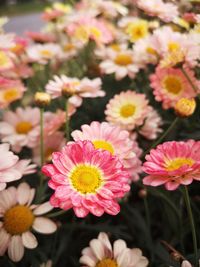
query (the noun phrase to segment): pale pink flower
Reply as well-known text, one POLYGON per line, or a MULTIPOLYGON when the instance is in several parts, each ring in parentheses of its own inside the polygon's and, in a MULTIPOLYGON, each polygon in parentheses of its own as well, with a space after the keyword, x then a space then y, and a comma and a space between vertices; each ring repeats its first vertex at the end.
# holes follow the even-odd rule
POLYGON ((91 79, 85 78, 81 79, 81 80, 77 78, 71 78, 64 75, 59 76, 54 76, 54 80, 50 80, 46 86, 45 85, 46 92, 50 94, 52 98, 56 98, 61 96, 63 90, 66 94, 68 92, 71 97, 69 97, 69 103, 70 103, 76 107, 80 106, 82 103, 82 98, 86 97, 91 98, 100 97, 105 96, 105 93, 101 88, 102 83, 100 78, 91 79))
POLYGON ((56 37, 52 34, 50 33, 38 32, 28 31, 27 30, 26 35, 35 42, 38 43, 49 43, 49 42, 51 43, 56 41, 56 37))
POLYGON ((11 33, 0 33, 0 49, 7 49, 11 48, 14 44, 14 42, 15 34, 11 33))
POLYGON ((42 64, 46 64, 51 60, 56 60, 61 59, 62 52, 61 47, 57 44, 52 43, 49 43, 45 44, 36 44, 28 47, 26 51, 28 57, 31 62, 36 62, 42 64))
POLYGON ((187 185, 191 184, 195 180, 200 180, 200 157, 198 152, 200 148, 200 142, 191 141, 185 142, 182 141, 178 142, 174 141, 170 141, 157 146, 157 148, 150 151, 150 154, 145 157, 146 161, 143 165, 143 170, 148 174, 143 180, 144 185, 157 186, 164 184, 167 190, 175 190, 181 185, 187 185))
POLYGON ((39 205, 31 205, 32 202, 35 195, 35 189, 31 189, 27 183, 22 183, 17 187, 19 188, 11 187, 1 192, 0 193, 0 216, 2 220, 0 222, 0 233, 1 241, 0 252, 0 256, 3 256, 8 250, 8 256, 12 261, 17 262, 21 260, 24 254, 24 248, 32 249, 36 248, 38 244, 37 240, 35 236, 32 232, 32 229, 37 232, 43 234, 50 234, 56 231, 57 228, 55 223, 42 215, 54 209, 53 208, 48 201, 44 203, 39 205))
POLYGON ((89 244, 89 247, 84 248, 82 251, 82 255, 80 259, 80 263, 85 267, 93 267, 108 266, 112 267, 116 266, 125 267, 147 267, 149 262, 147 258, 142 255, 142 251, 138 248, 131 248, 133 249, 128 248, 125 241, 120 239, 113 242, 113 247, 110 242, 107 233, 101 232, 96 239, 92 239, 89 244))
POLYGON ((135 129, 138 126, 142 125, 149 111, 148 100, 147 100, 145 95, 143 94, 136 93, 133 91, 128 90, 128 91, 115 95, 109 102, 106 107, 105 113, 106 115, 106 120, 112 124, 117 125, 124 129, 131 130, 135 129))
POLYGON ((2 156, 1 158, 0 165, 0 191, 4 189, 5 189, 6 185, 7 182, 11 182, 17 180, 19 180, 22 176, 26 174, 33 173, 34 171, 35 165, 30 165, 29 166, 30 160, 19 160, 19 157, 15 155, 14 154, 13 152, 9 151, 9 144, 0 144, 0 152, 2 156))
POLYGON ((8 107, 10 103, 14 102, 14 101, 22 98, 23 94, 26 90, 26 89, 20 80, 13 80, 0 77, 0 108, 4 108, 8 107))
POLYGON ((135 0, 136 3, 138 7, 144 11, 150 16, 156 16, 160 18, 162 20, 166 22, 174 21, 172 20, 179 15, 178 8, 177 6, 171 3, 165 3, 161 0, 147 0, 149 1, 143 0, 135 0))
POLYGON ((91 213, 97 216, 102 216, 104 212, 113 215, 119 214, 120 208, 117 199, 122 197, 129 191, 130 187, 128 184, 130 177, 127 171, 126 172, 120 160, 109 152, 104 150, 97 150, 90 141, 76 141, 78 142, 68 144, 64 147, 61 152, 53 152, 52 159, 53 164, 50 164, 43 166, 42 170, 44 174, 50 177, 49 185, 55 192, 50 200, 51 204, 55 207, 59 207, 65 210, 73 209, 77 217, 84 217, 91 213))
POLYGON ((21 56, 25 51, 25 50, 27 47, 29 43, 28 39, 23 37, 15 36, 14 43, 14 45, 10 48, 11 52, 12 52, 18 56, 21 56))
MULTIPOLYGON (((64 133, 60 132, 56 132, 44 138, 44 161, 46 162, 50 162, 52 159, 52 153, 55 151, 59 151, 64 145, 65 144, 64 133)), ((34 162, 38 165, 42 164, 41 163, 40 148, 39 144, 38 146, 33 149, 33 162, 34 162)))
POLYGON ((11 53, 11 52, 4 50, 0 50, 0 73, 4 71, 6 71, 10 69, 14 66, 14 54, 11 53))
MULTIPOLYGON (((155 99, 160 102, 162 102, 162 105, 164 109, 173 108, 178 100, 182 98, 191 98, 196 96, 197 94, 192 87, 188 80, 183 73, 181 69, 173 68, 158 68, 160 67, 156 68, 156 72, 154 74, 150 75, 150 84, 153 90, 153 94, 155 95, 155 99)), ((196 86, 199 91, 199 84, 194 76, 194 72, 188 68, 184 68, 191 80, 196 86)))
POLYGON ((122 45, 120 46, 115 48, 109 51, 108 50, 107 58, 100 63, 100 68, 102 72, 106 74, 110 74, 114 73, 115 75, 116 80, 120 80, 127 76, 133 79, 141 66, 134 60, 133 52, 131 49, 127 49, 126 46, 122 45))
POLYGON ((117 156, 122 162, 124 166, 125 170, 127 170, 132 178, 133 182, 139 179, 139 175, 137 174, 141 172, 141 162, 138 157, 138 147, 137 142, 130 139, 130 134, 128 131, 124 130, 117 126, 113 126, 106 122, 101 123, 94 121, 89 125, 85 124, 81 126, 82 131, 76 130, 71 133, 72 136, 75 141, 84 140, 88 140, 92 142, 96 149, 100 149, 109 151, 113 155, 117 156))
POLYGON ((15 112, 11 111, 6 111, 3 115, 3 120, 0 124, 0 134, 2 142, 6 142, 11 144, 13 151, 17 152, 21 152, 22 147, 27 146, 25 147, 33 148, 37 145, 39 133, 40 113, 39 108, 35 108, 27 107, 23 109, 23 108, 18 107, 15 112))

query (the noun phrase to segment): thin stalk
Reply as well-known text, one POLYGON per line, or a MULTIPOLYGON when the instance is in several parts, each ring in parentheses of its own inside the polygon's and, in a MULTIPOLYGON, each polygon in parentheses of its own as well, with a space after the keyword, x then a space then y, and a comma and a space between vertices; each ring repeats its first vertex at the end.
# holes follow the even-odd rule
POLYGON ((64 214, 68 211, 64 210, 62 210, 52 213, 46 215, 46 217, 51 218, 53 218, 64 214))
POLYGON ((179 120, 179 119, 177 116, 172 123, 168 128, 160 137, 157 141, 153 143, 154 144, 142 154, 141 158, 144 158, 146 155, 147 154, 149 153, 151 149, 155 147, 163 141, 163 140, 168 134, 172 130, 179 120))
POLYGON ((188 81, 195 92, 198 93, 198 88, 197 87, 193 82, 183 67, 182 66, 181 70, 184 75, 188 81))
POLYGON ((187 186, 184 186, 183 189, 183 194, 185 201, 186 206, 189 218, 191 229, 192 234, 193 244, 195 259, 195 267, 198 267, 198 256, 197 245, 197 241, 195 225, 192 211, 191 206, 190 199, 188 191, 187 186))
POLYGON ((65 104, 65 109, 66 117, 65 128, 66 140, 68 143, 69 139, 69 121, 68 110, 68 106, 69 102, 68 104, 68 99, 67 97, 65 104))

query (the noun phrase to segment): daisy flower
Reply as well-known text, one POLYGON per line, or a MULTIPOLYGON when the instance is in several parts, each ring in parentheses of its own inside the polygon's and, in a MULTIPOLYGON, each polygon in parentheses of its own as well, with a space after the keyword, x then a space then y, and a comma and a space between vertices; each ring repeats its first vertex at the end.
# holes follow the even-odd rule
POLYGON ((35 194, 35 189, 31 189, 27 183, 21 183, 17 188, 11 187, 5 190, 0 192, 0 218, 1 216, 0 225, 0 235, 1 239, 0 252, 0 256, 3 256, 8 250, 8 256, 12 261, 17 262, 21 260, 24 254, 24 248, 33 249, 37 247, 38 243, 36 237, 32 234, 32 229, 39 233, 46 234, 50 234, 56 231, 57 228, 54 222, 49 219, 42 216, 54 208, 48 202, 38 205, 31 205, 33 199, 35 194))
POLYGON ((62 94, 62 92, 67 93, 72 96, 68 99, 70 103, 76 107, 79 107, 82 103, 82 99, 83 97, 87 97, 92 98, 105 96, 105 93, 101 88, 102 83, 100 78, 91 79, 85 78, 81 79, 81 80, 77 78, 71 78, 64 75, 59 76, 54 76, 54 80, 50 80, 46 86, 45 87, 47 93, 48 93, 54 98, 60 97, 62 94))
POLYGON ((148 100, 147 100, 145 95, 143 94, 136 93, 132 91, 128 90, 130 91, 122 92, 119 94, 114 96, 109 102, 106 107, 105 113, 106 115, 106 120, 112 124, 117 125, 124 129, 131 130, 135 129, 135 127, 142 125, 149 111, 148 100))
POLYGON ((13 151, 18 152, 20 152, 23 146, 24 147, 25 146, 31 148, 35 147, 38 141, 39 135, 40 112, 38 108, 27 107, 25 108, 18 107, 15 112, 12 111, 8 111, 4 113, 2 122, 0 122, 0 134, 2 142, 7 142, 11 144, 13 151))
POLYGON ((84 248, 82 251, 82 255, 79 261, 85 267, 118 267, 116 266, 125 267, 144 267, 148 266, 148 259, 142 255, 142 251, 136 247, 132 249, 128 248, 125 241, 120 239, 114 241, 113 246, 111 244, 107 234, 103 232, 101 232, 96 239, 92 239, 89 244, 89 247, 84 248))
POLYGON ((49 43, 45 44, 36 44, 28 47, 26 51, 28 57, 31 62, 36 62, 42 64, 47 64, 49 60, 61 59, 61 56, 62 52, 61 47, 57 44, 52 43, 49 43))
POLYGON ((72 136, 75 141, 84 140, 88 140, 92 142, 96 149, 100 149, 109 151, 113 155, 117 156, 121 160, 123 164, 125 169, 129 172, 133 179, 135 181, 139 179, 139 175, 137 174, 141 172, 141 162, 138 157, 138 147, 137 142, 130 139, 130 135, 128 131, 124 130, 117 126, 113 126, 106 122, 99 123, 99 122, 94 121, 89 125, 82 125, 81 128, 82 131, 76 130, 71 133, 72 136))
POLYGON ((160 127, 162 124, 162 120, 157 111, 150 107, 149 112, 147 115, 147 118, 146 116, 145 121, 141 128, 138 130, 139 134, 143 136, 147 139, 152 140, 156 139, 161 132, 163 131, 160 127))
POLYGON ((131 77, 129 78, 134 78, 140 67, 134 60, 133 53, 132 49, 127 49, 125 45, 119 47, 119 50, 117 47, 113 49, 107 54, 107 58, 100 63, 100 68, 102 72, 106 74, 110 74, 114 73, 115 75, 116 80, 120 80, 127 76, 131 77))
POLYGON ((157 146, 157 148, 150 151, 150 154, 145 157, 146 161, 143 165, 143 170, 149 175, 144 178, 142 182, 146 185, 157 186, 164 184, 167 190, 173 190, 177 189, 181 185, 187 185, 191 184, 193 180, 200 180, 200 158, 198 152, 200 148, 200 142, 191 141, 185 142, 181 142, 172 141, 170 142, 166 142, 162 144, 157 146))
POLYGON ((10 103, 14 102, 14 101, 19 99, 22 98, 23 94, 26 90, 26 89, 20 80, 16 80, 8 79, 1 77, 0 78, 0 108, 4 108, 8 107, 10 103))
MULTIPOLYGON (((190 98, 195 97, 197 93, 194 90, 188 80, 180 69, 174 68, 158 68, 160 67, 156 68, 156 72, 154 74, 150 75, 150 86, 152 87, 154 96, 157 101, 162 102, 162 105, 164 109, 173 108, 179 99, 184 98, 190 98)), ((194 72, 188 68, 184 68, 193 83, 197 85, 199 87, 196 79, 194 76, 194 72)))
POLYGON ((50 177, 49 185, 55 192, 49 202, 55 207, 59 207, 64 210, 73 209, 77 217, 84 217, 91 213, 97 216, 102 216, 104 212, 105 212, 111 215, 115 215, 119 213, 120 209, 117 199, 123 197, 130 188, 128 184, 130 177, 127 171, 126 172, 120 160, 109 152, 105 150, 101 150, 95 149, 94 145, 89 141, 80 141, 68 144, 59 152, 54 152, 52 155, 52 162, 54 163, 43 166, 42 170, 44 174, 50 177))

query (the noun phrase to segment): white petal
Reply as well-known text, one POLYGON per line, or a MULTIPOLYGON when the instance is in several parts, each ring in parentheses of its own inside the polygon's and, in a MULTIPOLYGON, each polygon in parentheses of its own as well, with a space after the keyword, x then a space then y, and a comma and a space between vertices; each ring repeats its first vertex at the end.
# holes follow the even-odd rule
POLYGON ((85 265, 86 266, 91 267, 95 267, 96 266, 96 262, 98 261, 96 261, 87 255, 83 255, 80 259, 79 261, 80 263, 85 265))
POLYGON ((49 201, 47 202, 46 202, 40 205, 35 209, 33 213, 36 215, 41 215, 46 213, 53 209, 53 207, 50 203, 49 201))
POLYGON ((21 236, 16 235, 18 236, 13 236, 12 235, 11 240, 8 247, 8 253, 9 257, 12 261, 17 262, 21 260, 24 254, 24 247, 23 245, 21 236))
POLYGON ((36 238, 32 233, 28 231, 28 232, 23 233, 22 236, 22 240, 23 244, 26 248, 33 249, 37 247, 38 243, 36 238))
POLYGON ((120 239, 118 240, 116 240, 113 245, 114 254, 114 258, 117 258, 120 253, 122 253, 123 250, 126 249, 127 246, 126 245, 125 241, 124 241, 120 239))
MULTIPOLYGON (((144 267, 148 266, 148 262, 149 263, 147 259, 148 258, 142 257, 139 261, 135 266, 136 267, 144 267)), ((185 267, 192 267, 190 264, 188 265, 183 266, 185 267)))
POLYGON ((30 186, 26 183, 21 183, 18 187, 17 191, 17 195, 19 204, 23 205, 27 204, 30 196, 30 186))
POLYGON ((1 229, 0 232, 0 256, 3 256, 4 255, 6 250, 7 250, 10 239, 10 235, 3 229, 1 229))
POLYGON ((55 223, 51 220, 47 218, 43 217, 39 217, 35 219, 33 225, 33 229, 38 232, 41 233, 46 234, 50 234, 56 231, 57 227, 55 223))
POLYGON ((94 239, 90 241, 90 246, 94 254, 97 258, 99 260, 103 259, 105 257, 104 248, 104 247, 101 241, 97 239, 94 239))

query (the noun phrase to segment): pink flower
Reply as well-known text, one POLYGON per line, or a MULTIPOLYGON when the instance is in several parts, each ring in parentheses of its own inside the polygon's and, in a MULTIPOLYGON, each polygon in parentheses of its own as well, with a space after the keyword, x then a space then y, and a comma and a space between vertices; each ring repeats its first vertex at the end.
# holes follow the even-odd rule
POLYGON ((156 149, 152 149, 149 155, 146 156, 146 161, 143 165, 143 170, 149 175, 144 178, 142 182, 146 185, 157 186, 164 184, 167 190, 173 190, 177 189, 181 185, 187 185, 191 184, 193 180, 200 180, 200 157, 198 152, 200 148, 200 142, 191 141, 183 142, 170 141, 172 142, 166 142, 160 145, 158 145, 156 149))
POLYGON ((30 38, 35 42, 42 43, 55 42, 56 40, 55 36, 53 34, 40 32, 27 31, 26 34, 29 38, 30 38))
MULTIPOLYGON (((151 87, 153 88, 153 94, 155 95, 155 99, 160 102, 162 102, 162 105, 164 109, 168 109, 169 108, 174 107, 177 101, 182 98, 190 98, 195 97, 197 93, 194 90, 188 80, 180 69, 174 68, 156 68, 156 72, 150 76, 151 87)), ((196 84, 197 88, 199 87, 196 79, 194 76, 194 72, 188 68, 185 68, 185 71, 190 78, 193 83, 196 84)))
POLYGON ((82 251, 82 255, 80 259, 80 263, 85 267, 101 267, 105 266, 113 267, 117 266, 124 267, 144 267, 148 266, 148 259, 142 255, 142 251, 140 249, 136 248, 131 249, 127 248, 126 241, 119 239, 114 242, 112 246, 106 233, 101 232, 96 239, 92 239, 90 242, 89 247, 84 248, 82 251))
POLYGON ((26 91, 26 89, 20 80, 16 80, 8 79, 1 77, 0 78, 0 108, 4 108, 8 107, 10 103, 14 102, 14 101, 19 99, 22 98, 24 91, 26 91))
POLYGON ((139 180, 139 175, 137 174, 141 172, 141 162, 138 157, 138 147, 137 142, 130 139, 130 135, 128 131, 124 130, 117 126, 113 126, 106 122, 99 123, 99 122, 94 121, 89 125, 85 125, 87 124, 81 126, 82 131, 76 130, 71 133, 72 136, 75 141, 84 140, 88 140, 92 142, 96 149, 100 149, 109 151, 113 155, 117 156, 122 162, 124 166, 125 170, 127 170, 134 181, 139 180))
POLYGON ((24 147, 25 146, 31 148, 35 147, 37 144, 39 135, 39 131, 40 113, 38 108, 33 108, 29 107, 23 108, 18 107, 15 112, 11 111, 8 111, 4 113, 2 122, 0 122, 0 135, 2 139, 2 142, 7 142, 11 144, 13 151, 18 152, 20 152, 23 146, 24 147))
POLYGON ((147 115, 149 111, 148 100, 147 100, 145 95, 143 94, 136 93, 133 91, 128 90, 130 91, 122 92, 119 94, 114 96, 109 102, 106 107, 105 113, 106 115, 106 120, 111 123, 115 125, 119 125, 122 128, 128 130, 132 130, 139 126, 143 124, 144 120, 147 115))
POLYGON ((87 78, 82 78, 84 79, 80 80, 77 78, 71 78, 64 75, 59 76, 54 76, 54 80, 50 80, 46 86, 46 92, 48 93, 54 98, 60 97, 62 94, 62 92, 69 93, 69 95, 73 95, 69 98, 69 103, 70 103, 76 107, 80 106, 82 103, 82 98, 87 97, 92 98, 97 97, 101 97, 105 95, 105 93, 101 88, 102 83, 100 78, 93 79, 91 80, 87 78))
POLYGON ((0 217, 3 219, 0 222, 0 238, 1 236, 0 256, 3 256, 8 249, 8 256, 12 261, 17 262, 21 260, 24 254, 24 247, 29 249, 33 249, 37 247, 38 243, 36 237, 32 234, 32 229, 39 233, 48 234, 55 232, 57 227, 54 222, 49 219, 42 216, 54 208, 48 202, 38 205, 31 205, 32 202, 35 195, 35 189, 31 189, 27 183, 22 183, 17 187, 19 188, 11 187, 1 192, 0 193, 0 217))
POLYGON ((123 166, 119 159, 111 154, 110 152, 103 150, 97 150, 90 141, 79 141, 77 142, 68 144, 63 148, 61 152, 54 152, 52 157, 53 164, 44 165, 42 169, 43 173, 50 177, 49 185, 55 192, 50 200, 51 204, 55 207, 59 207, 64 210, 73 209, 77 217, 84 217, 91 213, 97 216, 101 216, 105 212, 112 215, 115 215, 119 213, 120 209, 117 199, 123 197, 130 189, 128 182, 130 178, 128 172, 125 171, 123 166))
POLYGON ((139 130, 139 134, 143 135, 146 139, 153 140, 157 138, 160 132, 161 134, 162 130, 160 127, 162 124, 162 120, 157 111, 152 108, 150 108, 149 113, 148 113, 144 123, 140 129, 139 130))

